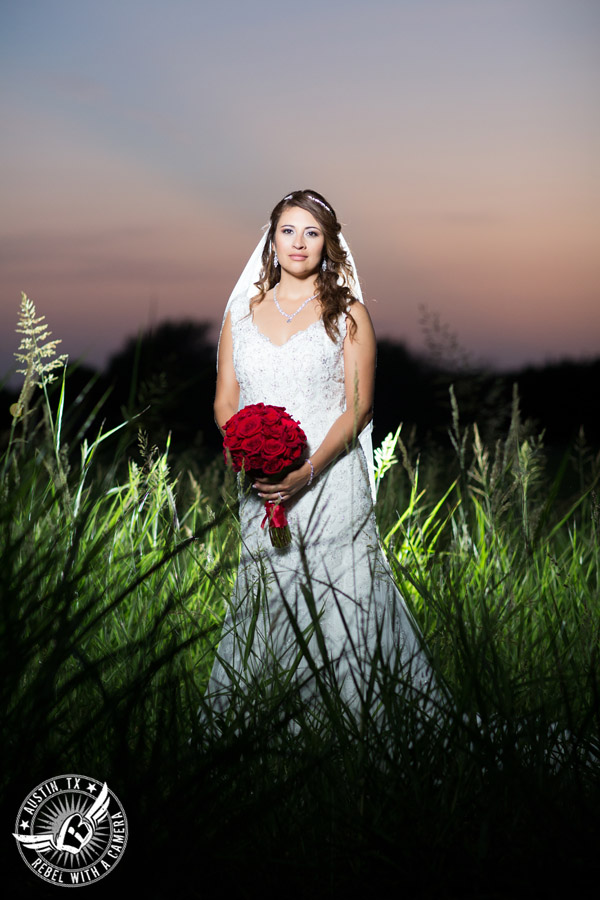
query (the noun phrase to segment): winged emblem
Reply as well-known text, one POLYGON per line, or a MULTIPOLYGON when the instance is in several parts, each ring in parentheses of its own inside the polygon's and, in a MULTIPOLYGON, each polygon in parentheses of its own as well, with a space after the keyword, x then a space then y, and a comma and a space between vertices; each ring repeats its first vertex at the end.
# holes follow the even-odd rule
POLYGON ((41 852, 51 849, 69 852, 76 856, 90 841, 95 833, 96 827, 106 815, 110 801, 107 785, 105 781, 98 797, 83 815, 79 812, 72 812, 62 823, 57 833, 52 831, 31 835, 21 835, 17 833, 12 834, 20 843, 29 848, 41 852))

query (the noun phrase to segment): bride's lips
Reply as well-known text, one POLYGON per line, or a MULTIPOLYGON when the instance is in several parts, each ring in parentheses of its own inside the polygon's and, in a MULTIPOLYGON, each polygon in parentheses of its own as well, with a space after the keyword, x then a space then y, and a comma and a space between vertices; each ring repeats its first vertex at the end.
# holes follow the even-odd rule
POLYGON ((307 258, 307 256, 298 254, 290 254, 290 258, 294 260, 303 260, 307 258))

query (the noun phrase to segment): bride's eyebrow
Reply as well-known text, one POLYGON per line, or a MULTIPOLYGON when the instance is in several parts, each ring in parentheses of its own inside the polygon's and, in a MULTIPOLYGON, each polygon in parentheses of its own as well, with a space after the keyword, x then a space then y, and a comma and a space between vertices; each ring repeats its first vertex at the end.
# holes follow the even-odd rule
MULTIPOLYGON (((305 226, 304 231, 311 230, 319 231, 321 230, 318 226, 314 226, 310 225, 312 226, 305 226)), ((282 224, 278 227, 284 228, 286 227, 295 229, 295 226, 290 224, 282 224)))

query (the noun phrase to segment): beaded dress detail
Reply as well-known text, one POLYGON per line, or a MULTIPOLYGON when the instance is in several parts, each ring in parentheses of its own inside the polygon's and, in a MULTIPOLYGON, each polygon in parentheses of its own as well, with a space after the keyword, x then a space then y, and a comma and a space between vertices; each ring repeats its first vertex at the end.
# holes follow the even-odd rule
MULTIPOLYGON (((224 623, 206 697, 216 710, 227 707, 233 670, 236 681, 268 676, 275 659, 284 672, 297 665, 295 676, 310 683, 307 661, 298 659, 299 644, 290 620, 290 611, 307 638, 312 657, 322 666, 323 660, 314 631, 316 614, 329 660, 344 701, 358 709, 372 659, 377 650, 420 690, 426 690, 432 675, 420 642, 418 630, 397 589, 379 543, 367 464, 359 443, 341 455, 306 488, 284 504, 292 536, 292 545, 282 549, 272 547, 267 528, 261 529, 265 502, 240 480, 241 553, 237 579, 224 623)), ((335 421, 346 408, 343 344, 346 333, 346 316, 339 317, 339 337, 332 342, 320 320, 293 334, 283 345, 276 345, 253 323, 247 296, 239 296, 230 305, 235 375, 240 387, 239 408, 261 402, 285 407, 307 434, 307 457, 316 450, 335 421)))

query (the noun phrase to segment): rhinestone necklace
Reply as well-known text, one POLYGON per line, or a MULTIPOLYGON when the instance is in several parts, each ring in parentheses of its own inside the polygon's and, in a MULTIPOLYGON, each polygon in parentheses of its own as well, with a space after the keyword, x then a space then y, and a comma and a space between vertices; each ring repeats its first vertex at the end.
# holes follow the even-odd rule
POLYGON ((291 323, 292 319, 301 312, 301 311, 306 305, 317 297, 317 294, 315 294, 305 300, 298 308, 294 313, 290 314, 286 313, 281 307, 277 299, 276 294, 276 286, 273 289, 273 297, 275 305, 280 314, 286 319, 287 323, 291 323))

